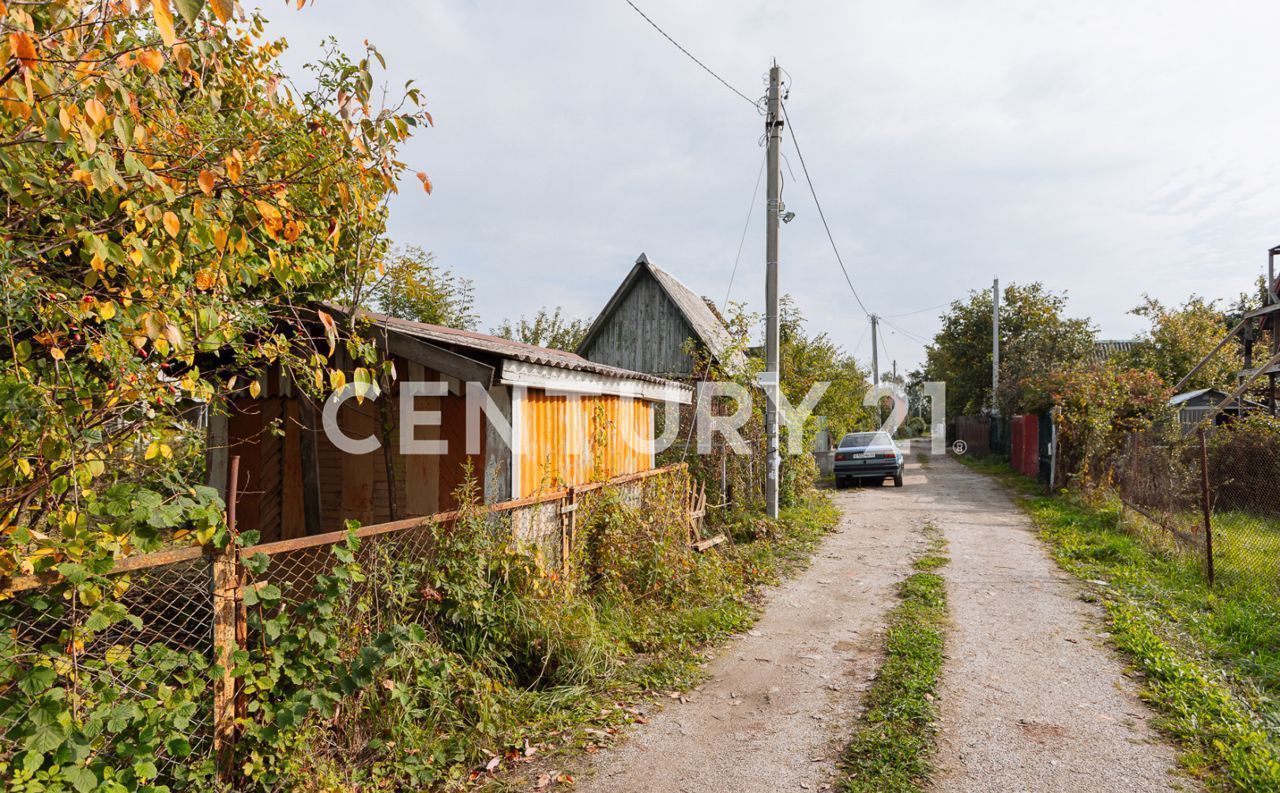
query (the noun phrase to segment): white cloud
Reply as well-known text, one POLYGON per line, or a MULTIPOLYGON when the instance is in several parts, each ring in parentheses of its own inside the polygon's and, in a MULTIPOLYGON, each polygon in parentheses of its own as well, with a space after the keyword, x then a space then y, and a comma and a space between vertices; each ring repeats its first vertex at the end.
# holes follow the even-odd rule
MULTIPOLYGON (((1001 280, 1040 280, 1070 294, 1073 311, 1093 318, 1106 336, 1129 336, 1141 323, 1125 313, 1146 292, 1175 303, 1191 292, 1229 298, 1248 288, 1280 231, 1272 228, 1280 203, 1274 187, 1280 155, 1272 139, 1280 121, 1271 33, 1280 21, 1280 6, 1263 2, 1086 2, 1033 5, 1010 0, 874 3, 762 3, 645 0, 640 6, 672 35, 748 96, 762 93, 761 77, 774 55, 791 75, 791 115, 830 222, 860 292, 873 309, 889 315, 943 302, 1001 280)), ((476 281, 485 327, 548 303, 582 315, 598 310, 641 250, 711 298, 723 299, 759 166, 761 121, 756 112, 687 60, 621 1, 568 3, 322 3, 298 12, 267 4, 272 31, 290 38, 293 75, 328 34, 355 52, 367 37, 388 57, 392 87, 411 77, 422 87, 438 126, 417 136, 405 154, 412 167, 430 172, 437 190, 430 198, 411 186, 393 204, 391 229, 397 240, 421 245, 476 281)), ((790 149, 785 201, 799 216, 783 233, 782 279, 812 323, 852 349, 865 330, 803 186, 799 160, 790 149)), ((763 232, 757 207, 733 293, 759 306, 763 276, 763 232)), ((903 334, 886 339, 902 367, 919 363, 920 349, 903 334)), ((933 313, 895 319, 909 333, 928 336, 936 327, 933 313)))

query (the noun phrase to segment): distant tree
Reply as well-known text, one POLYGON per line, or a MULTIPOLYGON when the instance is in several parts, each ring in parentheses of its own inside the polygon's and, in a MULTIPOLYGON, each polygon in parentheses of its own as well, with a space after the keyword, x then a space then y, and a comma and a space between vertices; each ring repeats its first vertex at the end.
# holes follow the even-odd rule
POLYGON ((824 382, 831 383, 814 410, 814 416, 826 416, 831 438, 837 438, 851 430, 875 428, 874 409, 863 406, 863 399, 869 388, 868 372, 859 367, 855 359, 823 332, 812 336, 805 334, 805 320, 789 295, 782 299, 780 318, 780 358, 782 387, 790 403, 797 406, 815 383, 824 382))
MULTIPOLYGON (((1130 312, 1148 320, 1151 327, 1142 333, 1133 356, 1133 366, 1153 371, 1171 386, 1177 383, 1199 363, 1229 332, 1229 319, 1216 301, 1209 301, 1197 295, 1190 296, 1181 307, 1169 307, 1144 294, 1144 302, 1130 312)), ((1239 345, 1231 344, 1221 350, 1184 386, 1184 390, 1199 388, 1231 385, 1235 374, 1244 366, 1239 345)))
POLYGON ((365 293, 363 302, 392 317, 473 331, 479 321, 474 309, 474 287, 472 281, 436 264, 436 256, 416 246, 408 246, 390 251, 365 293))
POLYGON ((1042 391, 1035 384, 1047 374, 1080 367, 1087 362, 1095 335, 1089 320, 1065 317, 1065 296, 1050 291, 1038 281, 1027 285, 1009 284, 1003 291, 1000 310, 1001 394, 991 395, 992 339, 992 304, 989 290, 972 290, 967 299, 954 301, 942 320, 942 327, 926 350, 925 380, 946 382, 948 415, 972 414, 990 410, 994 402, 1004 414, 1028 409, 1042 391))
POLYGON ((572 352, 576 350, 590 328, 591 319, 569 319, 563 316, 563 308, 557 307, 551 312, 546 307, 538 309, 531 320, 522 315, 517 321, 506 320, 499 326, 490 331, 495 335, 533 345, 572 352))

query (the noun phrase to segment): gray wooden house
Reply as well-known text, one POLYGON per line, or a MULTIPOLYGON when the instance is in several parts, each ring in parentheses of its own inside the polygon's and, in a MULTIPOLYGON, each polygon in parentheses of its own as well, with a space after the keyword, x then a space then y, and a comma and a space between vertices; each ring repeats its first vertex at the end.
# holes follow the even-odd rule
POLYGON ((741 364, 742 354, 721 317, 705 299, 697 295, 672 274, 655 265, 642 252, 629 273, 592 324, 576 352, 589 361, 671 379, 684 379, 694 375, 694 361, 687 344, 690 339, 722 366, 731 369, 741 364))

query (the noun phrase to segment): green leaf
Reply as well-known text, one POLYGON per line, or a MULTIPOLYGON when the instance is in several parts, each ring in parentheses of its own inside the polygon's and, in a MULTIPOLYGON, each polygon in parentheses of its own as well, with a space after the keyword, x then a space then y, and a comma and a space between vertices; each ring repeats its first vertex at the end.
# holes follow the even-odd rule
POLYGON ((176 736, 169 739, 166 743, 166 748, 171 756, 176 757, 187 757, 191 752, 191 746, 187 739, 180 736, 176 736))
POLYGON ((190 24, 195 24, 204 5, 204 0, 174 0, 174 3, 183 19, 190 24))
POLYGON ((64 780, 71 784, 78 793, 88 793, 96 788, 98 784, 98 779, 95 773, 86 767, 75 765, 67 765, 62 768, 61 772, 64 780))
POLYGON ((57 566, 57 571, 70 583, 77 586, 83 583, 87 577, 88 571, 82 564, 67 562, 57 566))

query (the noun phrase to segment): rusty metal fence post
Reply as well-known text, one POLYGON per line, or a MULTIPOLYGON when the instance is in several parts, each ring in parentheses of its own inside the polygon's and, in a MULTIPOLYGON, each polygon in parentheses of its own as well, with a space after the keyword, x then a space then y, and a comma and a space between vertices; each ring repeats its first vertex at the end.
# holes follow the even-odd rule
POLYGON ((237 691, 236 679, 232 673, 234 652, 244 631, 242 623, 242 597, 239 552, 236 542, 236 505, 238 493, 239 456, 230 459, 227 505, 227 520, 228 538, 225 548, 216 551, 212 563, 212 639, 214 659, 218 672, 214 687, 213 720, 213 744, 219 776, 225 782, 231 783, 234 775, 234 753, 236 733, 237 691))
POLYGON ((1199 440, 1199 452, 1201 475, 1201 504, 1203 516, 1204 543, 1206 572, 1209 585, 1213 585, 1215 576, 1212 535, 1212 515, 1206 439, 1205 429, 1202 425, 1198 430, 1199 440))

